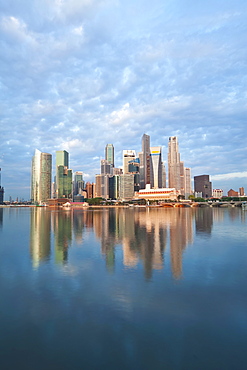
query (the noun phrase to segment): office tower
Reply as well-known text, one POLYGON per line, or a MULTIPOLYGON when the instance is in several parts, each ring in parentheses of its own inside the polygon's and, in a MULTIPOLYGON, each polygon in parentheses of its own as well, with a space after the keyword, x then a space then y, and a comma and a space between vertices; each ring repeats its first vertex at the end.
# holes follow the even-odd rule
POLYGON ((67 151, 63 150, 64 151, 56 151, 56 197, 59 198, 71 198, 72 196, 72 171, 69 167, 69 154, 67 151))
POLYGON ((114 167, 114 148, 113 144, 107 144, 105 148, 105 159, 108 163, 114 167))
POLYGON ((202 194, 202 198, 206 198, 205 199, 212 197, 212 184, 209 180, 209 175, 200 175, 198 176, 194 176, 194 189, 195 193, 200 193, 202 194))
POLYGON ((94 184, 89 182, 86 183, 86 188, 87 198, 90 199, 94 197, 94 184))
POLYGON ((159 147, 151 147, 150 150, 150 179, 151 187, 155 189, 160 188, 162 188, 162 173, 163 175, 162 160, 161 147, 157 146, 159 147))
POLYGON ((112 166, 108 161, 103 159, 102 161, 101 159, 101 175, 108 175, 112 174, 112 166))
POLYGON ((101 175, 101 197, 105 199, 109 199, 109 176, 108 174, 106 175, 101 175))
POLYGON ((133 150, 123 150, 123 174, 124 174, 128 173, 128 169, 129 161, 130 161, 136 158, 136 152, 133 150))
POLYGON ((139 158, 132 159, 134 160, 129 161, 128 168, 128 172, 134 174, 134 190, 135 192, 140 190, 140 162, 139 158))
POLYGON ((74 173, 73 191, 73 193, 74 196, 78 195, 81 195, 84 189, 84 186, 85 184, 83 180, 83 172, 79 171, 78 171, 74 173))
POLYGON ((97 174, 95 176, 95 197, 101 197, 101 176, 103 175, 97 174))
POLYGON ((43 153, 36 149, 34 155, 32 159, 31 182, 31 202, 37 203, 44 202, 51 198, 51 185, 52 163, 52 155, 47 153, 43 153))
POLYGON ((185 180, 184 181, 185 187, 184 191, 185 199, 189 199, 188 198, 191 194, 191 169, 186 167, 185 169, 184 167, 184 176, 185 180))
POLYGON ((143 134, 142 139, 142 151, 139 155, 140 163, 140 188, 145 190, 146 184, 150 184, 150 171, 151 173, 150 164, 150 136, 146 134, 143 134))
POLYGON ((162 188, 166 188, 166 171, 164 163, 162 161, 162 188))
POLYGON ((119 176, 119 197, 123 200, 132 200, 134 196, 134 174, 124 174, 119 176))
POLYGON ((184 195, 184 167, 183 162, 180 161, 180 156, 178 142, 177 137, 173 136, 174 137, 169 137, 168 150, 168 183, 169 181, 168 187, 170 188, 174 188, 182 194, 184 195))

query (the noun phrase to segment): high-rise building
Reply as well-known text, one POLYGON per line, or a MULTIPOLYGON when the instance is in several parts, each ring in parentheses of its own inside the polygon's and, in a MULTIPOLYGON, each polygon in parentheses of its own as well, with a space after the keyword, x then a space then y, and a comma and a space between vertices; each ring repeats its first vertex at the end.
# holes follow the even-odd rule
POLYGON ((139 158, 132 159, 134 160, 129 161, 128 168, 128 172, 134 174, 134 190, 135 192, 140 190, 140 162, 139 158))
POLYGON ((113 168, 111 164, 106 160, 102 159, 104 160, 101 160, 101 174, 104 175, 108 175, 112 174, 112 168, 113 168))
POLYGON ((74 173, 73 190, 73 194, 74 196, 79 195, 81 195, 84 189, 85 185, 83 178, 83 172, 79 171, 77 171, 74 173))
POLYGON ((160 188, 162 188, 162 177, 163 173, 162 158, 162 154, 161 147, 159 146, 157 147, 151 147, 150 150, 150 179, 151 187, 155 189, 160 188))
POLYGON ((127 174, 128 173, 128 169, 129 163, 130 161, 135 159, 136 157, 136 152, 133 150, 123 150, 123 174, 127 174))
POLYGON ((150 136, 146 134, 143 134, 142 139, 142 151, 139 155, 140 161, 140 187, 141 189, 145 189, 146 185, 151 183, 150 182, 151 169, 150 166, 150 136))
POLYGON ((184 182, 185 186, 184 191, 185 199, 189 199, 188 198, 191 194, 192 193, 191 186, 191 169, 186 167, 184 169, 184 180, 185 178, 184 182))
POLYGON ((56 151, 56 197, 59 198, 72 198, 72 171, 69 167, 69 154, 67 151, 63 150, 64 151, 56 151))
POLYGON ((174 137, 169 137, 168 150, 168 183, 169 188, 174 188, 178 191, 182 190, 181 189, 181 176, 180 178, 181 172, 180 156, 177 137, 173 136, 174 137))
POLYGON ((4 189, 1 185, 1 167, 0 170, 0 204, 3 204, 4 196, 4 189))
POLYGON ((119 176, 119 197, 123 200, 132 200, 134 196, 134 174, 128 173, 129 174, 124 174, 119 176))
POLYGON ((87 198, 90 199, 94 197, 94 184, 89 182, 86 183, 86 188, 87 198))
POLYGON ((34 155, 32 159, 31 182, 31 201, 35 203, 39 203, 47 201, 51 196, 51 187, 52 165, 52 155, 47 153, 43 153, 36 148, 34 155))
POLYGON ((209 175, 200 175, 198 176, 194 176, 194 189, 195 193, 200 193, 202 194, 202 198, 208 199, 208 198, 212 197, 212 184, 209 180, 209 175))
POLYGON ((105 148, 105 159, 108 163, 114 167, 114 148, 113 144, 107 144, 105 148))
POLYGON ((164 163, 162 161, 162 188, 166 188, 166 171, 164 163))

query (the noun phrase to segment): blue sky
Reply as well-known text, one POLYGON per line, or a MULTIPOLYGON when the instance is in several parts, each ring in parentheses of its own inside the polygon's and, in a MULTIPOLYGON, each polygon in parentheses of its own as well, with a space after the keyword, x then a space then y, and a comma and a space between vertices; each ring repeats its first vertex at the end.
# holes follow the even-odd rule
POLYGON ((122 149, 141 150, 141 136, 145 133, 150 135, 152 146, 161 145, 163 149, 163 160, 167 162, 168 137, 178 136, 181 158, 187 167, 191 167, 193 175, 209 174, 214 188, 222 188, 225 193, 231 188, 236 190, 243 185, 247 191, 246 144, 247 126, 247 1, 237 0, 212 1, 172 0, 134 1, 124 0, 9 0, 0 3, 0 93, 0 166, 2 170, 2 184, 5 188, 5 199, 19 197, 30 199, 30 179, 31 159, 36 148, 54 155, 53 160, 55 165, 55 151, 66 149, 70 154, 70 167, 75 171, 83 171, 85 180, 94 181, 94 175, 100 171, 99 160, 104 157, 104 148, 107 143, 114 143, 117 167, 122 165, 122 149))

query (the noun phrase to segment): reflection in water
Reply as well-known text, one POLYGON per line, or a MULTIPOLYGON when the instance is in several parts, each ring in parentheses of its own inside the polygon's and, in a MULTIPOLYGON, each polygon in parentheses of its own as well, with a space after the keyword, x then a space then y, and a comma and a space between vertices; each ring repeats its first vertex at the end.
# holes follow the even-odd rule
MULTIPOLYGON (((69 256, 69 248, 76 244, 80 246, 83 242, 83 233, 87 230, 92 230, 100 242, 102 255, 105 259, 107 270, 114 273, 116 261, 116 246, 122 246, 122 263, 127 268, 134 268, 141 264, 143 265, 145 276, 149 280, 152 276, 153 270, 161 270, 166 265, 170 266, 173 278, 178 279, 182 278, 182 265, 183 253, 187 245, 193 242, 193 223, 195 222, 196 233, 204 234, 210 237, 214 218, 219 222, 223 216, 222 210, 207 208, 196 209, 192 208, 161 209, 149 208, 106 208, 91 210, 55 210, 36 208, 31 213, 30 251, 34 267, 38 266, 41 261, 49 259, 51 254, 51 229, 54 236, 54 253, 55 263, 60 264, 67 263, 69 256)), ((233 210, 229 217, 235 218, 237 213, 233 210)))
POLYGON ((196 233, 203 233, 206 235, 210 236, 212 230, 213 222, 213 208, 209 207, 205 207, 207 208, 199 208, 196 213, 195 220, 196 218, 196 233))
POLYGON ((52 212, 52 223, 54 235, 55 262, 59 264, 63 264, 67 262, 68 258, 68 249, 72 241, 72 220, 73 212, 65 210, 61 212, 52 212))
POLYGON ((3 219, 3 208, 0 208, 0 229, 2 227, 3 219))
POLYGON ((39 263, 45 260, 49 259, 51 251, 51 214, 40 208, 31 208, 30 233, 30 252, 34 268, 38 267, 39 263))

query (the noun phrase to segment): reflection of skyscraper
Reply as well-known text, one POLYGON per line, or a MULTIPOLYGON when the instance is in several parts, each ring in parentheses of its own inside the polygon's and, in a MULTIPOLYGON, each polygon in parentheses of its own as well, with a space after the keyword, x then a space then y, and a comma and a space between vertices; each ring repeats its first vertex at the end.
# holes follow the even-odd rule
POLYGON ((210 235, 212 230, 213 222, 213 210, 211 207, 207 207, 203 208, 199 207, 201 208, 198 208, 195 215, 195 219, 196 233, 203 233, 206 235, 210 235))
POLYGON ((47 199, 51 198, 51 182, 52 162, 52 158, 51 154, 43 153, 36 149, 34 155, 32 159, 31 184, 31 202, 43 202, 47 201, 47 199))
POLYGON ((39 267, 40 262, 48 260, 50 256, 51 244, 51 214, 49 210, 45 210, 40 208, 31 208, 30 231, 30 252, 34 268, 35 267, 39 267))
POLYGON ((105 159, 113 168, 114 166, 114 148, 113 144, 107 144, 105 150, 105 159))
POLYGON ((64 151, 56 151, 56 194, 57 198, 71 198, 72 196, 72 171, 69 167, 69 154, 67 151, 63 150, 64 151))
POLYGON ((66 211, 59 213, 55 213, 55 212, 52 214, 53 218, 53 225, 55 240, 54 239, 55 247, 55 262, 58 263, 66 263, 68 258, 68 249, 71 243, 72 239, 72 214, 74 214, 70 211, 66 211))
POLYGON ((4 209, 0 208, 0 227, 2 227, 3 219, 3 210, 4 209))

